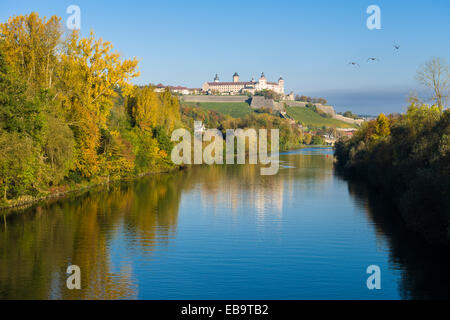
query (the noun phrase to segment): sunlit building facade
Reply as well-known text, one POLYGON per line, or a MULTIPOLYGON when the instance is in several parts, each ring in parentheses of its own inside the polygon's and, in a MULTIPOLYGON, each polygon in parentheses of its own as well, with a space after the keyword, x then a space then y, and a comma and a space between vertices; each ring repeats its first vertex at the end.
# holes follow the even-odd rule
POLYGON ((213 82, 205 82, 202 87, 203 92, 223 94, 232 94, 230 95, 250 93, 252 94, 256 91, 267 90, 271 90, 279 94, 284 95, 284 80, 281 76, 277 82, 269 82, 263 72, 261 76, 258 81, 253 80, 246 82, 240 81, 239 76, 236 72, 233 76, 233 81, 229 82, 221 82, 217 73, 213 82))

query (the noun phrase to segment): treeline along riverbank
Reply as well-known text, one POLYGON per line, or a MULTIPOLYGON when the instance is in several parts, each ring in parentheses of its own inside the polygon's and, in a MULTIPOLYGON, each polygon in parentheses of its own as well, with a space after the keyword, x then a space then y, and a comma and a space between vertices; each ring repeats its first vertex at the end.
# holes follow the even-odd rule
POLYGON ((335 146, 336 165, 338 170, 348 175, 363 179, 392 199, 406 224, 409 228, 419 233, 429 241, 435 243, 450 244, 450 110, 441 111, 438 107, 415 102, 410 105, 406 114, 386 117, 382 113, 376 120, 366 123, 351 139, 338 141, 335 146))
POLYGON ((204 121, 209 128, 227 129, 252 127, 275 128, 280 129, 280 149, 285 150, 300 146, 303 142, 302 132, 280 117, 270 114, 252 114, 240 119, 225 116, 212 111, 202 111, 197 108, 182 106, 177 96, 172 95, 170 91, 156 92, 154 87, 132 85, 131 80, 139 75, 137 59, 125 59, 115 52, 111 43, 95 37, 94 32, 84 39, 77 31, 65 32, 59 17, 41 18, 36 12, 28 15, 15 16, 0 25, 0 209, 29 203, 52 196, 124 179, 137 177, 150 173, 168 171, 177 167, 171 162, 170 156, 173 145, 170 136, 175 128, 188 128, 192 131, 194 120, 204 121))
POLYGON ((168 158, 171 148, 170 131, 181 123, 178 99, 169 92, 157 93, 151 88, 133 86, 129 81, 139 75, 137 59, 124 59, 114 51, 111 43, 98 39, 92 33, 85 39, 76 32, 64 33, 60 18, 41 19, 36 13, 23 16, 14 16, 0 26, 0 208, 26 203, 55 194, 60 194, 128 177, 169 170, 174 167, 168 158))

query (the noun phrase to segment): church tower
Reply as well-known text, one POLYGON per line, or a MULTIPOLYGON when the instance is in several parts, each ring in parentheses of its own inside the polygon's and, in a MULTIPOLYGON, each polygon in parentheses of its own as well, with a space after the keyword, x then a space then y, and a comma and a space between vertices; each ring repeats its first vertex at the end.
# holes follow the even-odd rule
POLYGON ((214 80, 214 82, 217 82, 215 83, 220 82, 218 74, 216 74, 214 80))

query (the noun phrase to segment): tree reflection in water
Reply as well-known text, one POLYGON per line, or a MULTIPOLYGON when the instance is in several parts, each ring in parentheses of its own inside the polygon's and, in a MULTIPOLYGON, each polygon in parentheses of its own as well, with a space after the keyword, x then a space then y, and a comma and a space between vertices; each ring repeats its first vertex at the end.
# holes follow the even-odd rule
MULTIPOLYGON (((341 218, 334 216, 338 212, 348 217, 342 223, 353 221, 348 211, 333 211, 335 204, 325 202, 343 198, 341 208, 351 211, 355 204, 359 215, 366 215, 363 222, 375 228, 376 237, 387 246, 390 268, 398 270, 401 274, 398 287, 402 298, 407 299, 449 298, 450 278, 448 273, 450 262, 448 249, 429 246, 415 235, 405 229, 389 202, 367 189, 364 184, 353 181, 342 182, 342 177, 333 172, 333 160, 328 150, 325 154, 315 153, 302 154, 290 153, 281 156, 280 173, 275 176, 260 176, 260 167, 251 165, 235 166, 208 166, 194 167, 174 173, 150 176, 135 181, 111 185, 108 190, 94 189, 80 196, 72 196, 36 205, 28 209, 11 213, 0 229, 0 299, 131 299, 141 297, 138 281, 154 275, 145 272, 138 274, 135 269, 136 259, 150 265, 154 262, 160 270, 159 276, 166 274, 165 264, 157 265, 160 253, 169 250, 176 255, 176 239, 186 227, 191 232, 183 235, 196 237, 195 241, 208 241, 216 235, 200 229, 185 226, 186 220, 201 216, 188 214, 185 208, 201 210, 211 218, 217 214, 233 216, 218 218, 216 226, 234 220, 243 223, 241 231, 271 241, 275 238, 278 242, 272 248, 279 249, 270 265, 274 272, 286 268, 285 262, 287 258, 298 270, 287 275, 306 281, 301 272, 314 271, 303 257, 311 259, 310 263, 328 261, 328 255, 335 255, 335 251, 311 252, 300 252, 307 246, 312 249, 340 248, 341 257, 351 257, 351 246, 358 247, 358 243, 334 247, 332 241, 344 242, 354 236, 349 225, 350 234, 345 233, 346 226, 332 225, 320 219, 330 219, 333 224, 341 218), (73 264, 81 267, 82 291, 66 289, 66 268, 73 264), (327 238, 318 246, 311 242, 311 233, 318 233, 327 238), (288 246, 286 253, 294 257, 283 257, 283 244, 288 246), (308 210, 312 208, 319 217, 312 219, 308 210), (184 203, 183 220, 179 217, 179 210, 184 203), (301 208, 306 201, 309 206, 306 211, 301 208), (329 229, 337 233, 343 231, 342 235, 330 234, 329 229), (308 221, 316 229, 308 230, 308 221), (195 206, 185 204, 198 200, 195 206), (346 193, 347 184, 351 200, 346 193)), ((257 240, 257 259, 271 243, 257 240)), ((281 278, 272 288, 278 288, 280 280, 290 284, 290 279, 281 278)), ((342 277, 354 277, 353 269, 342 277)), ((205 219, 199 228, 207 226, 210 220, 205 219)), ((220 238, 213 243, 227 246, 220 238)), ((322 283, 325 288, 339 282, 322 283)), ((238 285, 240 279, 227 276, 238 285)), ((218 248, 202 247, 216 253, 218 248)), ((362 234, 361 241, 368 239, 374 239, 362 234)), ((237 261, 230 255, 228 263, 237 261)), ((159 285, 158 278, 150 284, 159 285)), ((234 234, 228 233, 229 239, 233 240, 234 234)), ((240 240, 246 234, 237 233, 240 240)), ((246 249, 253 249, 249 241, 246 249)), ((197 260, 186 260, 195 265, 197 260)), ((245 266, 237 266, 243 270, 247 270, 245 266)), ((201 285, 207 286, 211 279, 201 285)), ((298 294, 296 286, 292 292, 298 294)), ((220 275, 221 270, 213 270, 220 275)))
POLYGON ((386 241, 389 248, 390 265, 394 268, 400 270, 402 275, 399 287, 400 294, 403 299, 450 299, 450 249, 445 247, 431 245, 427 243, 418 235, 406 229, 406 228, 398 213, 391 202, 387 198, 376 191, 372 190, 362 182, 347 180, 349 192, 357 204, 363 206, 368 218, 372 221, 376 229, 377 237, 382 241, 386 241))

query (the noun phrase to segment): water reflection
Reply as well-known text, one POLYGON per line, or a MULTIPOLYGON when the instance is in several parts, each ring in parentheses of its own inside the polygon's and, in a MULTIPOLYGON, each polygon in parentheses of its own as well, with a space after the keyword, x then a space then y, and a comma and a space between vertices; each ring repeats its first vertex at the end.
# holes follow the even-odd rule
POLYGON ((345 182, 334 174, 331 149, 290 152, 282 155, 279 175, 261 177, 259 166, 210 166, 194 167, 175 173, 145 177, 137 181, 110 186, 109 190, 92 190, 85 194, 37 205, 24 211, 10 213, 0 232, 0 299, 66 299, 243 298, 339 298, 370 297, 355 275, 360 269, 362 251, 370 259, 386 259, 390 269, 400 271, 399 279, 392 271, 394 282, 382 298, 449 298, 448 251, 428 246, 402 228, 391 212, 391 206, 356 182, 345 182), (69 291, 66 287, 66 267, 72 263, 81 267, 82 290, 69 291), (384 251, 381 256, 376 247, 384 251))
POLYGON ((390 266, 401 271, 401 278, 399 282, 399 293, 403 299, 450 299, 450 252, 449 248, 429 245, 419 235, 407 230, 398 213, 389 199, 370 189, 363 183, 356 181, 348 181, 349 192, 357 204, 363 205, 368 218, 374 225, 378 239, 387 244, 388 248, 390 266))
POLYGON ((112 240, 119 233, 132 234, 132 244, 142 249, 143 254, 151 251, 157 245, 164 245, 176 229, 179 199, 177 180, 173 175, 166 175, 141 180, 132 184, 124 184, 111 187, 109 192, 91 191, 80 197, 60 200, 53 203, 40 205, 22 212, 8 216, 6 229, 0 235, 0 298, 5 299, 19 298, 24 299, 112 299, 135 298, 138 289, 128 266, 124 265, 113 271, 109 247, 112 240), (66 287, 66 267, 73 264, 80 266, 82 273, 82 290, 69 291, 66 287))

